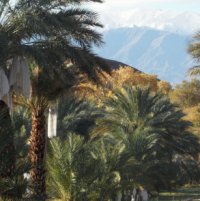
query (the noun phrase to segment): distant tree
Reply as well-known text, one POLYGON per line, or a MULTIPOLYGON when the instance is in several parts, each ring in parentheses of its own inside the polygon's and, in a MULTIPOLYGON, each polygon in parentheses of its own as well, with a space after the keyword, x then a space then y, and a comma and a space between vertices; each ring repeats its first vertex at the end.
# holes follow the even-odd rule
POLYGON ((88 99, 93 99, 101 105, 102 105, 102 100, 106 97, 112 96, 115 89, 119 89, 126 85, 129 86, 138 86, 142 88, 149 87, 154 91, 160 91, 161 93, 168 94, 171 89, 171 85, 165 81, 161 81, 157 79, 157 76, 143 73, 137 71, 131 67, 127 66, 122 66, 118 69, 113 69, 111 75, 105 74, 99 76, 101 80, 102 84, 103 85, 96 85, 87 79, 84 80, 79 86, 81 90, 78 94, 84 96, 86 95, 88 99))
POLYGON ((180 106, 185 114, 184 119, 191 122, 193 124, 192 125, 189 130, 199 137, 200 123, 200 81, 197 79, 193 79, 190 81, 184 81, 180 84, 176 85, 174 89, 169 92, 171 101, 180 106))
POLYGON ((119 88, 126 85, 132 86, 149 87, 153 88, 151 89, 156 91, 158 88, 158 83, 157 76, 143 73, 141 72, 135 71, 132 67, 128 67, 122 67, 118 69, 113 71, 112 74, 113 78, 115 81, 115 83, 114 83, 116 87, 114 88, 119 88))
POLYGON ((172 89, 171 85, 169 85, 171 84, 165 81, 162 81, 162 80, 158 82, 158 87, 160 92, 163 92, 161 93, 168 95, 166 94, 170 94, 169 93, 172 89))
POLYGON ((174 89, 170 93, 171 100, 176 103, 183 107, 192 107, 198 105, 200 102, 200 81, 196 79, 194 79, 190 81, 184 81, 180 84, 177 84, 174 89))

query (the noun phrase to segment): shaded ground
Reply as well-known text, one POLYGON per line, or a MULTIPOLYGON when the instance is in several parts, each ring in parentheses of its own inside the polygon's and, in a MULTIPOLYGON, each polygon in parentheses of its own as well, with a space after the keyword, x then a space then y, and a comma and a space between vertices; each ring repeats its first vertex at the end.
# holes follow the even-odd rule
POLYGON ((153 198, 150 200, 155 201, 170 201, 168 200, 177 201, 185 201, 198 200, 200 201, 200 184, 199 186, 185 187, 183 187, 172 192, 163 192, 159 194, 159 197, 153 198))

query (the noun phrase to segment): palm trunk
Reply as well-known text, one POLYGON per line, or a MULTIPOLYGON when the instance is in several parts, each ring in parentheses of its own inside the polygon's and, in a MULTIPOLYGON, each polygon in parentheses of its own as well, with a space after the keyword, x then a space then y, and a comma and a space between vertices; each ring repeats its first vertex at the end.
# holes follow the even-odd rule
POLYGON ((32 165, 31 176, 32 187, 33 193, 34 198, 40 200, 45 200, 46 195, 45 174, 45 157, 46 137, 46 121, 43 109, 37 109, 32 111, 32 128, 31 133, 30 148, 30 152, 29 152, 32 165))

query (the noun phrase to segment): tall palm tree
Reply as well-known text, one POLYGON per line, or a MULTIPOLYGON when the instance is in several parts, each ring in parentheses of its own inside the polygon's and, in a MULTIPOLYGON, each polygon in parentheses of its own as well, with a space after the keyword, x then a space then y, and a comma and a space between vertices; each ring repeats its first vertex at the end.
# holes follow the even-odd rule
POLYGON ((62 136, 63 138, 67 137, 67 132, 72 131, 85 136, 87 139, 87 131, 80 132, 80 126, 84 123, 94 124, 94 119, 97 118, 98 114, 95 109, 94 105, 90 105, 85 100, 79 100, 75 98, 71 98, 73 90, 76 88, 77 81, 72 72, 69 72, 70 69, 59 71, 63 73, 56 73, 50 76, 48 71, 43 70, 36 68, 32 73, 32 94, 31 98, 27 101, 24 97, 20 97, 16 100, 20 105, 24 106, 30 110, 32 114, 32 125, 30 143, 30 149, 29 153, 33 167, 31 174, 31 180, 35 181, 32 186, 33 191, 37 190, 38 194, 41 194, 45 189, 45 161, 46 137, 46 117, 47 109, 60 97, 60 104, 58 116, 58 136, 62 132, 62 136), (71 96, 64 102, 62 102, 66 99, 59 96, 66 94, 71 96), (71 79, 62 81, 61 77, 68 77, 68 75, 71 79), (37 154, 41 154, 42 152, 43 154, 39 158, 37 154), (35 153, 37 149, 37 153, 36 155, 35 153), (38 192, 40 188, 42 190, 38 192))
MULTIPOLYGON (((194 36, 194 40, 190 45, 188 49, 188 51, 194 59, 198 62, 200 62, 200 32, 199 32, 194 36)), ((189 75, 192 76, 196 76, 200 74, 200 66, 198 65, 193 67, 189 70, 189 75)))
POLYGON ((200 149, 197 138, 186 130, 191 124, 181 118, 185 115, 175 105, 171 104, 168 98, 160 94, 154 93, 147 89, 129 87, 125 87, 120 90, 115 91, 114 95, 105 101, 105 108, 106 112, 103 118, 98 120, 97 127, 93 130, 95 135, 114 136, 114 139, 120 140, 124 143, 129 154, 135 158, 138 162, 139 166, 135 165, 132 171, 133 173, 133 179, 139 183, 145 185, 152 185, 157 186, 158 182, 162 186, 169 187, 167 181, 171 182, 165 176, 168 170, 169 173, 177 154, 183 158, 191 158, 195 161, 200 149), (169 169, 165 169, 166 168, 158 169, 159 165, 164 167, 168 167, 169 169), (156 173, 155 170, 160 171, 159 175, 156 173))
MULTIPOLYGON (((6 1, 2 0, 0 3, 0 37, 1 51, 0 56, 1 66, 5 71, 10 70, 7 66, 9 61, 13 59, 19 58, 24 61, 29 61, 34 62, 43 69, 51 74, 59 73, 62 67, 66 69, 65 62, 68 58, 72 62, 79 71, 85 73, 94 80, 98 79, 95 73, 101 70, 99 69, 108 70, 107 66, 102 59, 91 52, 91 47, 94 45, 100 45, 102 42, 100 34, 95 31, 92 27, 101 27, 101 24, 98 23, 96 13, 92 12, 87 9, 79 8, 85 2, 103 2, 100 0, 65 0, 61 1, 53 0, 39 0, 35 1, 27 0, 19 0, 15 1, 7 0, 6 1)), ((43 95, 37 98, 38 89, 35 93, 32 89, 33 94, 37 94, 35 100, 32 100, 32 121, 31 142, 30 155, 33 166, 32 177, 33 185, 34 187, 33 194, 41 200, 45 198, 45 172, 44 167, 46 134, 45 127, 45 109, 49 106, 43 95)), ((68 79, 71 74, 67 74, 68 79)))

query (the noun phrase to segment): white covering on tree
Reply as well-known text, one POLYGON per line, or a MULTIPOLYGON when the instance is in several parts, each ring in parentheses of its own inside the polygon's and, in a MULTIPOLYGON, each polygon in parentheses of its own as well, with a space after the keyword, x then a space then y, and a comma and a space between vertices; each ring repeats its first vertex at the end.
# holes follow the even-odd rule
POLYGON ((51 105, 49 109, 48 120, 48 137, 51 138, 55 136, 56 136, 57 132, 57 107, 56 105, 52 105, 52 107, 51 105))
POLYGON ((121 191, 118 191, 116 197, 116 201, 121 201, 122 199, 122 195, 121 191))
POLYGON ((149 199, 148 193, 146 189, 144 189, 141 191, 141 195, 142 201, 148 201, 149 199))
POLYGON ((26 97, 27 98, 29 98, 30 92, 30 75, 27 61, 26 60, 24 57, 14 57, 12 61, 10 66, 8 67, 9 73, 9 80, 7 77, 3 69, 0 68, 0 99, 2 99, 7 104, 10 109, 12 109, 12 93, 14 92, 18 95, 22 95, 26 97))
MULTIPOLYGON (((16 95, 22 95, 26 97, 27 98, 29 98, 30 94, 30 89, 31 85, 30 80, 30 75, 27 60, 23 57, 16 57, 18 56, 14 57, 10 66, 9 73, 9 81, 3 69, 0 68, 0 99, 3 99, 7 104, 10 109, 12 109, 12 94, 14 91, 16 95)), ((48 123, 48 137, 52 137, 56 136, 57 130, 57 106, 54 105, 49 108, 48 123)))
POLYGON ((27 60, 22 57, 14 57, 11 67, 10 71, 10 75, 9 79, 10 89, 14 91, 18 95, 22 94, 23 95, 27 98, 29 98, 30 92, 30 76, 28 66, 27 60))

